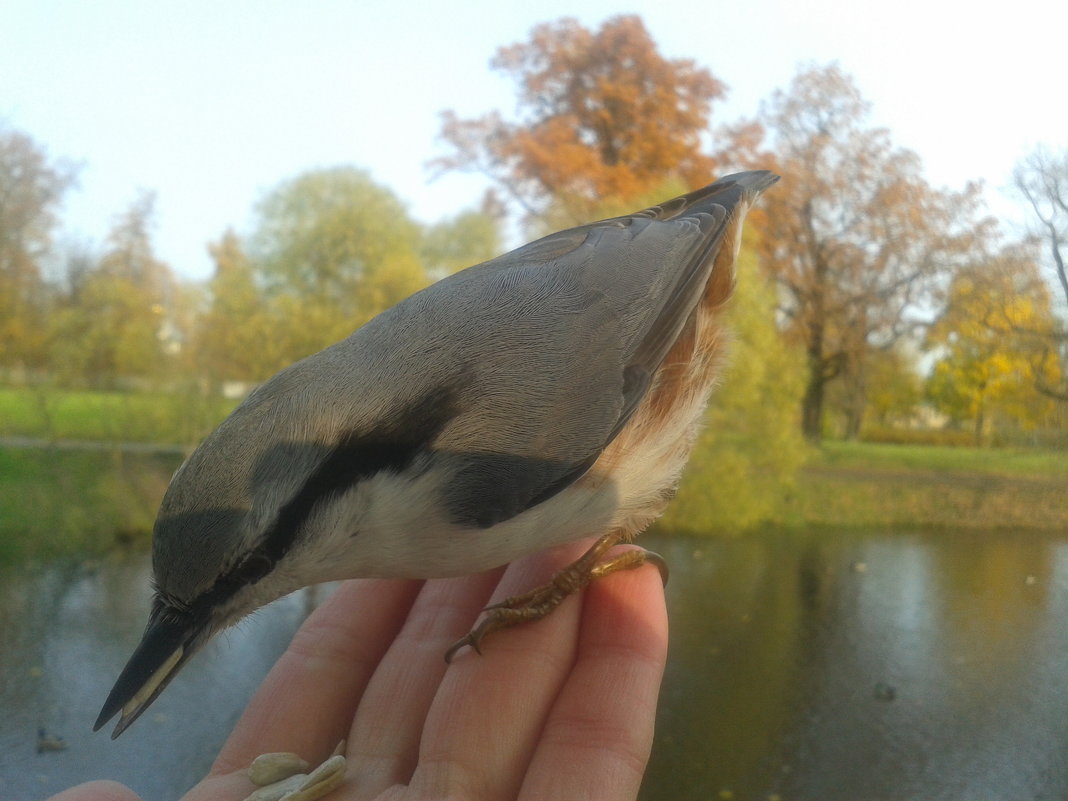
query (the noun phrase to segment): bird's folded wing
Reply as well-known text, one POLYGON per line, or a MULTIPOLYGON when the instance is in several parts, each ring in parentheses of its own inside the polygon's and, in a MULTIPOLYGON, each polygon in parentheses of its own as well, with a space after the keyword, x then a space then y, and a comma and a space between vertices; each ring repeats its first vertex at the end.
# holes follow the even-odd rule
POLYGON ((482 277, 465 288, 473 308, 493 308, 496 315, 473 322, 473 338, 494 338, 492 365, 475 360, 475 377, 462 416, 444 431, 437 456, 450 462, 452 477, 444 491, 453 522, 482 527, 493 526, 554 496, 585 474, 626 424, 651 386, 655 372, 685 325, 699 299, 730 219, 730 210, 712 200, 689 207, 679 201, 634 215, 555 234, 478 268, 482 277))

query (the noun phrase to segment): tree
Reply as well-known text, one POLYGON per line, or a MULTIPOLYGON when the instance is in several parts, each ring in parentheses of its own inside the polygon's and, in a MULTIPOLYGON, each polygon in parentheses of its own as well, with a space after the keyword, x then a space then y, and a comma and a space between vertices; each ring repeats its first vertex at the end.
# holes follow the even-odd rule
POLYGON ((66 192, 75 182, 76 168, 65 162, 50 162, 44 150, 28 136, 14 131, 0 129, 0 367, 41 365, 45 358, 45 316, 47 311, 48 293, 41 272, 41 260, 50 249, 57 221, 56 212, 66 192))
POLYGON ((274 338, 285 343, 281 357, 289 363, 344 337, 378 313, 422 287, 428 281, 418 255, 419 229, 394 193, 374 183, 366 172, 349 166, 309 171, 276 187, 257 207, 258 222, 251 238, 251 258, 279 326, 274 338))
POLYGON ((867 405, 876 423, 883 427, 907 422, 912 418, 922 398, 922 386, 914 356, 905 352, 905 347, 899 346, 874 351, 868 368, 869 386, 867 393, 867 405))
POLYGON ((763 202, 765 226, 762 241, 763 262, 780 287, 787 332, 804 346, 808 379, 802 402, 802 428, 809 440, 818 441, 822 434, 827 383, 842 376, 853 385, 856 430, 860 426, 869 349, 888 346, 912 327, 918 303, 939 276, 947 273, 985 234, 985 224, 975 222, 979 187, 971 186, 959 193, 933 190, 922 177, 920 161, 914 153, 894 146, 886 130, 864 126, 870 109, 849 76, 834 65, 801 70, 786 91, 777 91, 762 108, 759 120, 768 133, 779 171, 786 177, 784 191, 768 193, 763 202))
POLYGON ((530 221, 543 221, 552 206, 554 226, 590 220, 599 205, 644 194, 674 177, 693 187, 707 183, 715 170, 711 157, 702 153, 712 102, 724 95, 726 87, 691 59, 664 59, 637 15, 613 16, 592 32, 570 17, 534 27, 528 41, 500 48, 490 65, 517 82, 519 118, 509 122, 497 111, 476 119, 461 119, 452 111, 443 112, 442 135, 451 152, 431 163, 441 170, 458 169, 480 171, 520 205, 530 221))
POLYGON ((728 310, 728 326, 733 335, 720 387, 714 392, 702 431, 682 481, 677 499, 668 508, 660 525, 667 530, 701 534, 717 531, 741 531, 761 524, 782 523, 788 488, 807 454, 797 421, 797 404, 803 384, 803 367, 795 347, 784 343, 775 324, 775 287, 760 271, 752 254, 752 238, 749 234, 739 261, 736 291, 728 310))
POLYGON ((1008 424, 1025 429, 1035 428, 1049 415, 1052 402, 1034 390, 1036 385, 1060 381, 1060 365, 1047 358, 1041 342, 1030 332, 1045 330, 1050 322, 1050 293, 1041 280, 1034 260, 1028 257, 1025 250, 1015 246, 957 273, 949 288, 946 310, 928 332, 927 345, 941 349, 945 355, 935 364, 927 385, 927 395, 939 410, 958 422, 971 421, 976 445, 982 444, 986 431, 995 423, 1008 424))
POLYGON ((217 242, 209 245, 208 250, 215 264, 215 272, 208 286, 208 304, 195 326, 195 354, 196 370, 216 384, 229 380, 252 382, 264 379, 284 365, 273 351, 277 348, 274 331, 263 293, 257 283, 253 264, 246 254, 240 239, 233 230, 227 230, 217 242))
POLYGON ((165 375, 172 358, 183 344, 173 317, 175 284, 169 267, 154 255, 150 232, 154 210, 154 198, 151 193, 142 193, 116 220, 108 237, 106 250, 92 269, 83 273, 54 319, 51 348, 53 363, 61 374, 96 385, 115 386, 133 379, 154 380, 165 375))
POLYGON ((429 275, 434 279, 438 279, 462 269, 492 258, 501 252, 500 215, 491 192, 480 210, 467 210, 427 227, 423 233, 420 248, 420 257, 429 275))
MULTIPOLYGON (((1046 241, 1054 275, 1063 301, 1061 319, 1051 318, 1051 325, 1047 330, 1034 333, 1044 340, 1049 358, 1058 360, 1068 368, 1068 271, 1065 264, 1065 248, 1068 241, 1068 150, 1058 155, 1045 148, 1039 147, 1018 165, 1014 174, 1014 185, 1030 207, 1039 225, 1039 236, 1046 241)), ((1062 402, 1068 402, 1068 370, 1062 370, 1060 383, 1054 385, 1042 382, 1037 385, 1039 391, 1062 402)))

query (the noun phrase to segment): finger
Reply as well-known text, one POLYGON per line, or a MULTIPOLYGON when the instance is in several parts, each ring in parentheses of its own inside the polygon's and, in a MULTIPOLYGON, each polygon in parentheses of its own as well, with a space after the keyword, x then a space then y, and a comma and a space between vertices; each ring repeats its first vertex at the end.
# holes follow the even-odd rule
POLYGON ((71 788, 51 797, 46 801, 142 801, 131 789, 120 784, 110 781, 94 781, 71 788))
POLYGON ((356 790, 356 798, 374 798, 391 786, 408 783, 415 768, 426 717, 447 667, 443 656, 448 647, 471 628, 501 577, 503 568, 470 577, 429 581, 424 585, 397 637, 381 661, 364 694, 349 736, 350 767, 348 784, 356 790))
POLYGON ((401 625, 422 582, 365 580, 345 582, 300 628, 289 647, 262 684, 242 716, 212 768, 212 776, 247 767, 252 759, 264 752, 294 751, 314 764, 326 757, 346 734, 364 688, 401 625))
POLYGON ((615 800, 636 798, 651 749, 657 700, 667 655, 667 619, 662 580, 657 570, 645 565, 641 569, 621 571, 591 585, 587 590, 574 668, 555 702, 520 794, 519 799, 575 798, 615 800))
MULTIPOLYGON (((410 782, 416 797, 458 797, 488 799, 514 799, 553 701, 573 663, 581 606, 578 595, 569 598, 544 619, 499 631, 484 642, 484 656, 469 650, 452 662, 429 712, 417 769, 410 782)), ((493 597, 498 600, 527 591, 547 581, 553 571, 575 560, 588 546, 589 542, 571 545, 512 563, 493 597)))

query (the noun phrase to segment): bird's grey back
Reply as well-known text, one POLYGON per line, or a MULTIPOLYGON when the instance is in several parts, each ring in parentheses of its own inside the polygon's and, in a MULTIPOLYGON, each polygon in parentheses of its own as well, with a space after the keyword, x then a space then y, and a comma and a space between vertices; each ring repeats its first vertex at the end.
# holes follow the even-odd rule
POLYGON ((389 309, 344 340, 281 371, 252 394, 191 458, 183 472, 216 476, 208 496, 202 481, 173 482, 160 514, 244 510, 244 527, 252 533, 270 524, 282 505, 314 504, 316 490, 336 491, 334 472, 358 481, 367 469, 344 459, 369 459, 379 469, 401 469, 433 457, 450 475, 447 504, 458 522, 486 527, 528 508, 576 479, 611 441, 645 393, 661 361, 697 303, 733 209, 772 182, 762 173, 747 173, 721 181, 659 207, 554 234, 437 282, 389 309))

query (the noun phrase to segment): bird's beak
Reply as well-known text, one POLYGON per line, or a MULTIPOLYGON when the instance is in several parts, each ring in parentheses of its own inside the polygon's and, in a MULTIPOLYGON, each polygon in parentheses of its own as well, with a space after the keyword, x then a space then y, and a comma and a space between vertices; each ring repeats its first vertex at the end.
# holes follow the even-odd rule
POLYGON ((186 620, 172 619, 160 614, 153 614, 141 640, 113 687, 94 725, 94 731, 98 730, 121 710, 121 716, 111 736, 114 740, 153 702, 196 649, 194 642, 204 627, 186 620))

